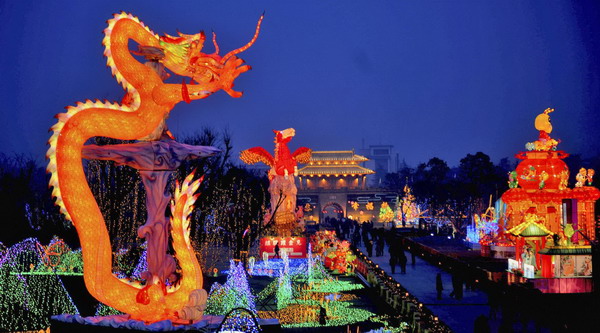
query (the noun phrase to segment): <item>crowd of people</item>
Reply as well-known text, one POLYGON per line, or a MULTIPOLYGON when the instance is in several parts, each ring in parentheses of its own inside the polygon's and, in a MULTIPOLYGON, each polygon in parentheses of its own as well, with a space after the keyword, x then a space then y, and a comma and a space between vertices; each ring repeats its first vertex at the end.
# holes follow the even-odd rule
MULTIPOLYGON (((397 266, 400 270, 400 274, 406 274, 406 268, 408 260, 405 250, 407 250, 401 238, 389 230, 374 227, 374 221, 359 222, 355 220, 346 218, 337 219, 326 217, 324 221, 324 225, 334 230, 338 238, 343 241, 349 241, 353 246, 358 247, 364 246, 369 257, 379 257, 384 256, 384 251, 387 244, 391 273, 395 275, 397 266)), ((452 288, 449 297, 459 300, 463 299, 464 287, 468 290, 473 290, 475 287, 474 278, 465 274, 459 270, 455 270, 451 272, 452 278, 452 288)), ((436 279, 435 283, 438 299, 442 299, 443 287, 441 274, 436 279)), ((431 228, 433 232, 438 232, 434 226, 423 225, 419 227, 425 229, 431 228)), ((411 263, 415 266, 415 252, 409 252, 411 256, 411 263)))
POLYGON ((385 233, 384 228, 374 228, 374 223, 371 221, 362 222, 362 223, 352 219, 344 218, 338 219, 326 217, 324 221, 324 225, 328 226, 334 230, 339 239, 350 241, 354 246, 359 247, 363 244, 366 248, 369 256, 373 256, 373 249, 375 249, 375 256, 383 256, 384 254, 385 243, 389 241, 390 233, 385 233))
POLYGON ((375 256, 378 257, 384 256, 384 252, 386 244, 388 245, 388 252, 390 257, 389 262, 392 269, 392 273, 395 274, 396 266, 400 266, 401 274, 406 274, 406 269, 407 259, 404 246, 402 242, 394 241, 395 234, 383 228, 375 228, 373 221, 367 221, 361 223, 355 220, 343 218, 342 219, 326 218, 324 224, 334 229, 340 240, 346 240, 356 247, 365 246, 368 256, 373 256, 373 250, 375 250, 375 256))

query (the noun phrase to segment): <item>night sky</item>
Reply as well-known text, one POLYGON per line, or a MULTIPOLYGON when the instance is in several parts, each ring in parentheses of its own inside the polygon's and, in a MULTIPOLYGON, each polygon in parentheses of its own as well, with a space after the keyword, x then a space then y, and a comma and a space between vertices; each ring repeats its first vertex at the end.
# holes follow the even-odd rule
MULTIPOLYGON (((359 149, 364 144, 390 144, 412 166, 436 156, 453 166, 468 153, 485 152, 496 161, 524 149, 524 144, 537 138, 533 118, 549 106, 557 109, 551 116, 554 127, 553 137, 563 140, 558 148, 585 156, 596 155, 600 148, 598 129, 600 125, 600 5, 593 1, 483 1, 479 0, 417 1, 280 1, 62 1, 0 0, 1 81, 0 152, 26 153, 43 162, 50 127, 64 107, 86 99, 120 100, 124 92, 111 75, 103 55, 102 32, 113 13, 124 11, 134 13, 156 33, 215 31, 223 54, 250 41, 261 12, 266 11, 261 34, 254 46, 239 56, 254 68, 237 79, 235 88, 246 93, 237 100, 222 92, 190 104, 181 103, 174 108, 168 123, 175 136, 184 136, 207 126, 220 130, 227 127, 232 134, 236 151, 259 145, 272 151, 273 129, 296 128, 296 137, 290 144, 292 149, 303 145, 316 150, 359 149)), ((205 51, 213 53, 211 42, 206 42, 205 51)))

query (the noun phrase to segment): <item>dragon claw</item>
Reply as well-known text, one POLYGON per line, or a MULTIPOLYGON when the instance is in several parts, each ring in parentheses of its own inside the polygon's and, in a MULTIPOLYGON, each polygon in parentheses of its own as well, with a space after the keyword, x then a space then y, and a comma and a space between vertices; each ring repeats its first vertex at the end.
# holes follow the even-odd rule
POLYGON ((243 94, 243 92, 236 91, 232 89, 228 88, 223 90, 229 95, 234 98, 238 98, 242 96, 243 94))
POLYGON ((238 68, 238 71, 242 72, 246 72, 247 71, 252 70, 252 67, 248 65, 244 65, 246 66, 242 66, 238 68))

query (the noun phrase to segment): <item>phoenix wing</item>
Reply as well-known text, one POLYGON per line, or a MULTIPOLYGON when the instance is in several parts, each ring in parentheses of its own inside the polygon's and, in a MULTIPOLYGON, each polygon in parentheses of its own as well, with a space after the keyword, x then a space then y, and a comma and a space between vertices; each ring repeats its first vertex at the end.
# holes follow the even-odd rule
POLYGON ((306 147, 299 147, 292 155, 292 157, 299 163, 303 164, 307 164, 308 163, 310 159, 312 154, 312 150, 306 147))
POLYGON ((248 164, 254 164, 260 162, 264 163, 270 167, 274 167, 274 160, 273 156, 262 147, 254 147, 240 152, 240 159, 244 162, 248 164))

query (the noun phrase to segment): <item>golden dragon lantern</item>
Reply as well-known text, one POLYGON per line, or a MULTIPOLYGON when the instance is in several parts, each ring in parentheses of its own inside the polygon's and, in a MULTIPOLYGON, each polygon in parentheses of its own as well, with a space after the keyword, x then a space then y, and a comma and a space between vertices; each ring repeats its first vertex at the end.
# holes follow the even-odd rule
POLYGON ((87 289, 98 300, 120 311, 130 314, 130 318, 150 322, 165 320, 194 320, 200 318, 187 315, 194 312, 190 299, 205 301, 206 295, 202 293, 202 272, 189 239, 188 223, 199 183, 188 177, 175 193, 175 200, 172 204, 172 244, 181 269, 179 280, 172 286, 167 286, 159 281, 146 281, 145 285, 117 278, 112 272, 112 251, 108 232, 101 212, 88 186, 82 163, 82 152, 88 139, 99 136, 125 140, 156 140, 164 133, 165 121, 173 107, 179 102, 203 99, 222 89, 232 97, 240 97, 242 93, 233 90, 234 79, 251 68, 236 56, 250 47, 258 37, 262 15, 251 42, 221 57, 214 33, 213 40, 216 51, 210 54, 202 52, 206 37, 204 33, 159 36, 153 32, 136 17, 123 11, 109 20, 103 41, 107 63, 116 79, 127 92, 122 103, 87 101, 67 108, 67 113, 57 114, 58 121, 52 128, 53 134, 49 141, 50 147, 47 154, 49 161, 47 169, 51 174, 50 184, 59 209, 74 225, 79 236, 84 260, 84 278, 87 289), (189 79, 190 83, 173 84, 163 81, 171 75, 168 71, 189 79), (138 51, 131 51, 128 44, 131 40, 138 44, 138 51), (143 55, 149 62, 145 64, 138 61, 133 55, 143 55))

